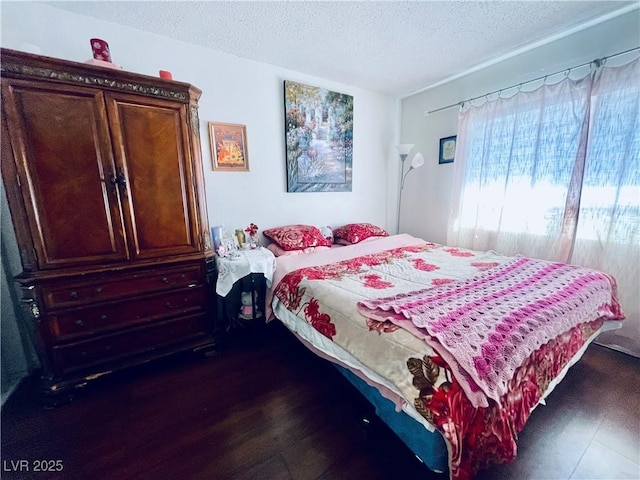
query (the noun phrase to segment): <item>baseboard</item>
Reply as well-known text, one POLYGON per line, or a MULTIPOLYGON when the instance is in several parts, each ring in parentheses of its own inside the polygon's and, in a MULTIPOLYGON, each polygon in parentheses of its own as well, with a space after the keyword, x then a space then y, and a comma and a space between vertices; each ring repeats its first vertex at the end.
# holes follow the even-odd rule
POLYGON ((640 358, 640 357, 637 353, 625 348, 618 345, 612 344, 607 343, 607 344, 594 341, 594 344, 598 346, 615 352, 620 353, 636 358, 640 358))
POLYGON ((4 405, 5 403, 9 398, 17 389, 25 377, 22 377, 16 382, 12 385, 11 385, 7 391, 2 393, 1 395, 0 406, 0 410, 4 405))

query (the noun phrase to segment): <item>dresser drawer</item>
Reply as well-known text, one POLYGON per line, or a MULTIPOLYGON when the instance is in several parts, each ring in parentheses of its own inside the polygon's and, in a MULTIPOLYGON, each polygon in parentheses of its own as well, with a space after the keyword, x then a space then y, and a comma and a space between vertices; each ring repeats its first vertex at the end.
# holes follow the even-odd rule
POLYGON ((55 341, 68 339, 77 336, 94 334, 163 318, 195 312, 199 310, 204 311, 206 307, 205 286, 199 285, 195 287, 134 298, 122 301, 90 306, 48 314, 47 319, 52 337, 55 341))
POLYGON ((210 335, 205 314, 199 314, 157 323, 109 335, 94 338, 90 340, 52 347, 54 367, 58 374, 64 374, 99 364, 106 364, 120 360, 129 356, 155 353, 176 344, 197 338, 210 335))
POLYGON ((199 285, 204 283, 203 273, 201 265, 189 265, 169 269, 157 270, 147 270, 135 273, 125 273, 118 275, 111 275, 93 280, 87 280, 82 283, 77 282, 70 284, 42 286, 42 294, 45 305, 50 309, 57 309, 72 306, 105 301, 143 293, 199 285))

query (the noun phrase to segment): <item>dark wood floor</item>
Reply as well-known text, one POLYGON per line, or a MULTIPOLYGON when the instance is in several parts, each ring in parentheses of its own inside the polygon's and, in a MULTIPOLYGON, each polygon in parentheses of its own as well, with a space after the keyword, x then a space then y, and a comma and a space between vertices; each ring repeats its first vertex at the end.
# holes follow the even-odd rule
MULTIPOLYGON (((53 409, 43 409, 35 395, 35 382, 27 379, 2 408, 2 478, 11 479, 266 479, 401 479, 444 480, 447 476, 430 473, 385 426, 374 420, 366 429, 360 420, 369 410, 366 403, 332 366, 309 353, 275 321, 253 343, 244 337, 228 343, 218 356, 207 359, 178 357, 94 382, 69 404, 53 409), (63 471, 57 474, 34 473, 33 468, 42 460, 60 460, 63 471), (30 470, 16 473, 21 466, 30 470)), ((482 473, 479 479, 640 479, 640 360, 593 345, 543 406, 536 408, 520 439, 520 453, 515 462, 482 473)))

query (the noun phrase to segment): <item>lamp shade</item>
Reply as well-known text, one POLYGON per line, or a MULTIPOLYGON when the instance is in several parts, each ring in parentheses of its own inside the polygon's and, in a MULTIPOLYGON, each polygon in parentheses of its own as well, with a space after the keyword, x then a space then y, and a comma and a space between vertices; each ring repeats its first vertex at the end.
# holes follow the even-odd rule
POLYGON ((395 146, 395 147, 400 155, 407 155, 409 152, 414 146, 414 144, 400 144, 395 146))
POLYGON ((411 162, 411 167, 415 169, 420 167, 425 164, 424 163, 425 161, 423 155, 420 153, 416 153, 411 162))

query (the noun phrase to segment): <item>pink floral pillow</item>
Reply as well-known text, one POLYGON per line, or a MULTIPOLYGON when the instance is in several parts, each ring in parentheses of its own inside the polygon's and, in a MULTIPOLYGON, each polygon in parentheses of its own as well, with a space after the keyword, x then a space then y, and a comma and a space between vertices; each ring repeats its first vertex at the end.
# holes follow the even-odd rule
MULTIPOLYGON (((335 240, 334 246, 345 246, 351 245, 355 244, 347 240, 339 238, 335 240)), ((383 238, 380 236, 372 236, 358 242, 359 243, 365 243, 370 241, 374 241, 379 238, 383 238)))
POLYGON ((284 250, 300 250, 310 247, 327 246, 331 246, 331 242, 325 238, 321 232, 317 227, 308 225, 298 225, 300 224, 273 228, 263 231, 264 235, 275 243, 284 250))
POLYGON ((353 244, 358 243, 370 237, 377 236, 388 236, 389 234, 387 231, 379 227, 369 223, 353 223, 345 225, 334 230, 333 232, 336 239, 343 240, 339 243, 343 243, 347 242, 353 244))
POLYGON ((306 254, 324 250, 328 250, 331 248, 327 246, 309 247, 303 249, 293 250, 285 250, 280 247, 275 243, 270 243, 266 248, 272 252, 276 257, 282 256, 286 256, 306 254))

